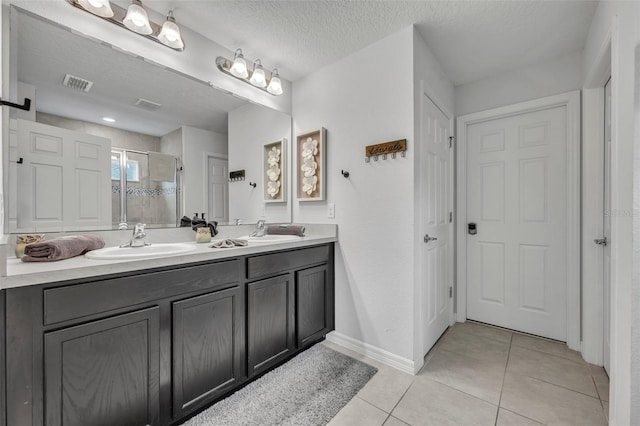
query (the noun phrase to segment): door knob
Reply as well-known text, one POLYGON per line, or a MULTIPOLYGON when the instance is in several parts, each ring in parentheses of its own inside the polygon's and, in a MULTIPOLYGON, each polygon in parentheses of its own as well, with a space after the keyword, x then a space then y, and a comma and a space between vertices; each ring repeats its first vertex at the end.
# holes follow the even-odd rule
POLYGON ((425 243, 429 243, 429 242, 437 240, 437 238, 435 237, 430 237, 427 233, 424 237, 424 241, 425 243))
POLYGON ((594 239, 594 242, 599 245, 606 246, 608 242, 606 237, 598 239, 594 239))

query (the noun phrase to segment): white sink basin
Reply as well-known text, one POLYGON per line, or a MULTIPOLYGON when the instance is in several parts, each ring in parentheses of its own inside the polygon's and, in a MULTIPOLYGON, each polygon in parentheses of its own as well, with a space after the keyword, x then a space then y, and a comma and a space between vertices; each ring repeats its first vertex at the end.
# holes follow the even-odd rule
POLYGON ((294 235, 266 235, 261 237, 253 236, 244 236, 236 239, 246 240, 250 243, 278 243, 285 242, 300 241, 301 237, 294 235))
POLYGON ((122 248, 117 246, 100 249, 91 251, 85 254, 86 258, 97 260, 121 260, 140 259, 162 257, 188 253, 196 250, 196 246, 192 244, 180 243, 169 243, 167 244, 153 244, 142 247, 126 247, 122 248))

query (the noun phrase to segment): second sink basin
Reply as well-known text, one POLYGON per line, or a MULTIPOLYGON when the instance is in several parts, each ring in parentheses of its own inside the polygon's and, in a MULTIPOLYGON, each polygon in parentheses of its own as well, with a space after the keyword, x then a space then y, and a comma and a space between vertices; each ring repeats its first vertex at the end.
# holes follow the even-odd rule
POLYGON ((86 258, 97 260, 119 260, 140 259, 162 257, 183 254, 196 250, 196 246, 192 244, 182 243, 169 243, 165 244, 152 244, 148 246, 140 247, 126 247, 122 248, 117 246, 100 249, 91 251, 85 254, 86 258))
POLYGON ((301 237, 294 235, 269 235, 271 234, 260 237, 254 236, 244 236, 236 239, 246 240, 250 243, 278 243, 285 242, 300 241, 301 237))

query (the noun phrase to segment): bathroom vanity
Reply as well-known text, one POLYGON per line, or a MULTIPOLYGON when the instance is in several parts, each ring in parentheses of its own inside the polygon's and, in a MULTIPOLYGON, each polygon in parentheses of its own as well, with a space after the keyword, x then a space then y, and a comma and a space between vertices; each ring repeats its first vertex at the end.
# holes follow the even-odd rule
MULTIPOLYGON (((6 307, 6 365, 6 425, 166 425, 175 423, 217 400, 323 338, 334 328, 334 242, 311 242, 229 250, 210 259, 203 255, 193 255, 190 262, 176 263, 167 258, 164 266, 135 268, 130 261, 124 271, 95 275, 107 262, 98 262, 90 277, 20 286, 0 291, 0 306, 6 307)), ((85 258, 75 262, 92 262, 85 258)))

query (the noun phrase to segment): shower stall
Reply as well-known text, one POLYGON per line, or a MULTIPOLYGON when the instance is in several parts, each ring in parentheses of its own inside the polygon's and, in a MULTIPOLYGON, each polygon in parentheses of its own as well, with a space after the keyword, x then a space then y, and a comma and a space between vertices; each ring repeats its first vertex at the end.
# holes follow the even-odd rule
POLYGON ((180 216, 179 212, 180 200, 180 180, 178 159, 172 156, 160 153, 138 151, 129 149, 112 148, 111 153, 112 221, 114 226, 118 227, 125 223, 131 226, 138 222, 146 223, 148 227, 170 227, 177 226, 180 216))

